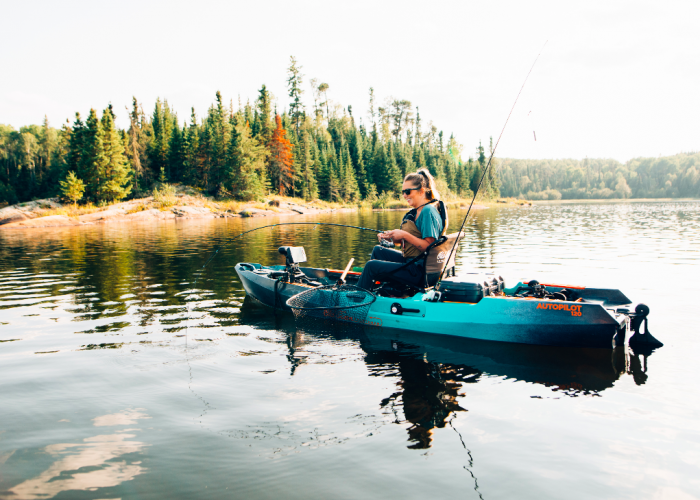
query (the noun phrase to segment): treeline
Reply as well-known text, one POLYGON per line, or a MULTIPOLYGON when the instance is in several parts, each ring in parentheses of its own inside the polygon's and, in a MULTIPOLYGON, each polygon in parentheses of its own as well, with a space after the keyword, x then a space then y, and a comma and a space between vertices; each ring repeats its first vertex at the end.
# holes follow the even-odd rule
MULTIPOLYGON (((269 193, 332 201, 354 202, 387 194, 399 195, 404 174, 425 166, 436 178, 443 196, 471 197, 488 159, 480 143, 474 157, 462 162, 462 147, 452 135, 448 139, 431 124, 424 125, 418 110, 409 101, 389 98, 380 106, 376 104, 373 88, 369 93, 369 114, 366 126, 352 114, 352 106, 333 105, 328 98, 329 85, 311 79, 313 107, 307 110, 302 101, 302 76, 297 62, 292 56, 287 77, 289 104, 279 115, 270 93, 264 84, 253 103, 226 104, 220 92, 201 121, 193 108, 188 121, 182 123, 166 101, 157 100, 152 112, 147 114, 135 97, 129 113, 129 128, 121 131, 115 127, 116 112, 110 104, 100 115, 93 109, 84 121, 78 113, 73 123, 66 122, 59 131, 48 125, 23 127, 18 131, 0 124, 0 202, 11 203, 60 195, 62 185, 78 180, 83 201, 102 203, 145 194, 159 183, 181 183, 195 187, 211 195, 242 200, 259 199, 269 193)), ((498 177, 491 172, 482 188, 487 196, 498 197, 498 177)))
POLYGON ((668 157, 650 158, 635 158, 623 164, 615 160, 605 159, 561 160, 526 160, 502 159, 499 174, 501 182, 501 194, 505 196, 541 200, 576 199, 672 198, 700 198, 700 153, 686 153, 668 157))

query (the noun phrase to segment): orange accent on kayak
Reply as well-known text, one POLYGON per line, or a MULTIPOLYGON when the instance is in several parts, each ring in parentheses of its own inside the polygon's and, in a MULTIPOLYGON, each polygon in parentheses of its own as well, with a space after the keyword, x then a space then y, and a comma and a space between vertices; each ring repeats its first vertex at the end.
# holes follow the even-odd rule
MULTIPOLYGON (((343 270, 338 270, 328 269, 327 271, 330 273, 336 273, 341 274, 345 271, 343 270)), ((360 272, 348 271, 347 274, 350 275, 356 275, 358 276, 362 274, 360 272)))
MULTIPOLYGON (((558 284, 544 283, 540 283, 540 285, 545 286, 554 287, 558 287, 572 289, 584 290, 587 287, 583 286, 564 285, 558 284)), ((529 281, 522 281, 523 285, 529 283, 529 281)))

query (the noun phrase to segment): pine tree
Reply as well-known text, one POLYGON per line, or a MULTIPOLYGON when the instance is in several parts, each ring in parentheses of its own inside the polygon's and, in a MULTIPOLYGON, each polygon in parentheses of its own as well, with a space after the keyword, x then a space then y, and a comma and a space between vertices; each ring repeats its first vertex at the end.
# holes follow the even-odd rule
POLYGON ((335 161, 331 161, 328 167, 328 173, 329 171, 328 180, 328 201, 340 201, 340 182, 334 165, 335 161))
POLYGON ((405 126, 405 121, 410 120, 411 109, 412 105, 410 101, 394 99, 391 104, 391 110, 389 115, 393 123, 393 128, 391 132, 394 136, 396 142, 400 142, 401 134, 405 126))
POLYGON ((227 115, 226 109, 223 103, 221 93, 217 91, 216 96, 217 100, 216 107, 211 109, 207 122, 207 126, 209 130, 209 140, 208 144, 209 152, 209 183, 208 188, 210 192, 214 192, 219 191, 223 184, 227 161, 227 147, 230 141, 231 127, 227 115))
POLYGON ((481 176, 481 172, 480 163, 477 161, 475 161, 470 157, 468 161, 470 176, 469 186, 471 191, 476 194, 478 188, 481 176))
POLYGON ((491 163, 487 175, 487 179, 486 179, 488 190, 487 194, 490 199, 494 199, 500 197, 500 182, 498 177, 497 168, 498 170, 497 160, 493 156, 494 149, 493 148, 493 136, 490 139, 489 152, 490 150, 491 163))
POLYGON ((58 133, 56 145, 52 156, 50 174, 47 181, 49 185, 47 192, 52 196, 57 196, 60 192, 60 180, 65 178, 67 170, 68 155, 70 151, 70 143, 72 135, 72 130, 67 119, 58 133))
POLYGON ((137 99, 133 96, 133 105, 132 110, 129 116, 130 120, 130 126, 128 132, 128 142, 126 154, 131 164, 131 168, 134 174, 134 185, 138 190, 139 182, 143 175, 143 167, 142 162, 145 156, 146 148, 145 134, 142 129, 139 111, 139 107, 137 99))
POLYGON ((271 107, 271 96, 264 84, 260 89, 257 104, 257 108, 259 124, 259 137, 258 139, 261 144, 267 146, 273 134, 273 126, 270 119, 271 107))
POLYGON ((386 185, 387 187, 386 191, 391 192, 397 195, 400 193, 402 184, 402 177, 396 161, 396 157, 394 153, 394 147, 393 143, 389 142, 389 147, 387 153, 387 161, 386 165, 387 171, 387 181, 386 185))
POLYGON ((85 186, 82 180, 78 179, 73 171, 70 171, 64 181, 60 181, 61 191, 64 198, 72 201, 75 205, 83 196, 85 190, 85 186))
POLYGON ((479 145, 477 148, 477 160, 481 168, 485 167, 486 163, 486 159, 484 149, 481 143, 481 141, 479 141, 479 145))
POLYGON ((172 113, 166 99, 162 104, 159 98, 157 100, 154 109, 152 120, 153 133, 151 139, 148 152, 150 161, 151 176, 156 179, 160 174, 163 169, 169 178, 169 161, 168 163, 170 139, 174 126, 172 113))
POLYGON ((341 155, 339 155, 342 162, 341 179, 341 191, 343 198, 346 202, 352 202, 360 200, 360 193, 354 167, 353 167, 349 150, 348 145, 344 144, 341 155))
POLYGON ((177 117, 174 115, 174 125, 170 140, 168 157, 168 161, 170 168, 170 182, 181 182, 184 168, 184 135, 185 129, 180 129, 177 121, 177 117))
POLYGON ((328 99, 327 92, 329 88, 329 83, 321 83, 318 87, 319 94, 323 93, 325 101, 319 104, 321 109, 321 113, 324 104, 326 108, 326 120, 330 125, 330 118, 331 118, 329 110, 329 103, 328 99))
POLYGON ((352 163, 354 168, 360 192, 360 196, 363 198, 367 196, 369 184, 365 167, 364 154, 364 142, 360 130, 354 126, 349 138, 348 145, 352 163))
POLYGON ((413 166, 413 161, 410 154, 410 150, 408 144, 403 144, 399 142, 395 147, 395 160, 397 164, 401 178, 404 178, 410 172, 414 171, 413 166))
MULTIPOLYGON (((483 146, 482 147, 481 140, 476 150, 476 161, 469 159, 469 163, 471 174, 470 188, 472 192, 476 193, 479 188, 479 184, 485 168, 486 168, 487 162, 483 146)), ((479 192, 485 197, 490 198, 494 196, 495 191, 489 187, 489 180, 487 175, 479 192)))
POLYGON ((78 177, 82 179, 82 157, 84 146, 84 140, 85 126, 81 119, 80 114, 76 112, 76 118, 72 128, 68 146, 68 151, 66 157, 66 166, 67 170, 72 170, 77 173, 78 177))
POLYGON ((282 126, 281 116, 277 115, 275 117, 276 128, 273 132, 269 144, 270 158, 269 156, 270 173, 273 183, 278 193, 283 197, 291 189, 294 180, 292 146, 291 142, 286 137, 286 131, 282 126))
POLYGON ((200 175, 200 167, 199 160, 200 156, 199 145, 199 129, 194 108, 191 108, 191 115, 190 124, 187 128, 184 134, 183 145, 183 152, 182 179, 184 183, 195 186, 200 185, 201 176, 200 175))
POLYGON ((266 192, 267 178, 265 170, 265 162, 268 152, 256 139, 252 137, 248 123, 236 125, 236 132, 232 139, 233 144, 232 151, 232 164, 224 183, 227 190, 238 199, 248 201, 262 198, 266 192))
POLYGON ((311 138, 307 130, 304 130, 302 136, 302 154, 301 175, 303 180, 302 187, 302 197, 308 201, 318 198, 318 187, 313 168, 314 162, 313 160, 311 138))
POLYGON ((293 99, 289 106, 289 114, 295 126, 295 133, 299 136, 299 127, 301 122, 304 117, 304 107, 301 101, 301 96, 303 92, 302 85, 302 80, 303 76, 301 72, 302 67, 297 65, 297 62, 293 55, 290 58, 290 65, 288 69, 288 79, 287 81, 289 97, 293 99))
POLYGON ((319 147, 317 176, 319 187, 319 191, 321 198, 328 201, 332 200, 334 190, 337 190, 337 179, 334 174, 328 152, 328 146, 325 144, 319 147))
POLYGON ((375 123, 375 110, 374 108, 375 104, 375 100, 374 91, 373 87, 370 87, 369 92, 369 108, 368 113, 369 123, 371 123, 374 127, 375 123))
POLYGON ((49 176, 49 171, 52 164, 52 156, 57 146, 58 135, 56 130, 50 127, 47 117, 45 115, 38 144, 38 155, 36 169, 36 184, 38 185, 40 192, 45 193, 49 187, 47 183, 49 176))
POLYGON ((383 143, 379 141, 376 141, 371 162, 372 179, 374 179, 377 191, 380 193, 387 192, 392 190, 391 182, 388 176, 387 161, 386 149, 383 143))
POLYGON ((104 153, 102 128, 100 122, 94 109, 91 109, 82 134, 83 138, 82 144, 81 161, 78 167, 77 175, 85 184, 85 196, 90 200, 97 202, 100 198, 101 170, 105 162, 104 153))
POLYGON ((121 136, 114 126, 113 114, 108 108, 103 113, 101 124, 103 153, 99 164, 98 199, 109 202, 123 199, 131 192, 129 164, 124 154, 124 147, 121 136))

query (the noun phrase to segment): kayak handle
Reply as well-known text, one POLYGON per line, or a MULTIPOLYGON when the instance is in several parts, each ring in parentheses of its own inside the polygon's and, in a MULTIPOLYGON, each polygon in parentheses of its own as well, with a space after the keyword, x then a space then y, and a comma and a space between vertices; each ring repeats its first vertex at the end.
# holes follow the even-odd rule
POLYGON ((398 303, 393 303, 390 308, 390 312, 393 314, 397 315, 401 315, 404 313, 420 313, 419 309, 408 308, 404 308, 398 303))
POLYGON ((345 278, 351 267, 353 262, 354 262, 354 258, 351 258, 346 267, 338 282, 339 286, 345 283, 345 278))

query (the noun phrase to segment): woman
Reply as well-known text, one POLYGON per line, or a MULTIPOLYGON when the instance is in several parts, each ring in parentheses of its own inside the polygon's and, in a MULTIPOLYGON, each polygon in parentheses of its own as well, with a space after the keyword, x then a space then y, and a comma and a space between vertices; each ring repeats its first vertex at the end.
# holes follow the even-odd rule
POLYGON ((400 228, 378 234, 379 241, 385 240, 402 246, 402 252, 382 246, 375 246, 370 259, 366 264, 358 283, 359 287, 370 290, 378 277, 396 270, 392 275, 401 280, 421 286, 424 273, 422 261, 396 271, 409 261, 420 254, 439 237, 445 233, 447 226, 447 217, 443 206, 441 211, 436 205, 440 202, 434 179, 427 169, 421 169, 405 177, 402 188, 403 197, 413 209, 405 215, 400 228))

